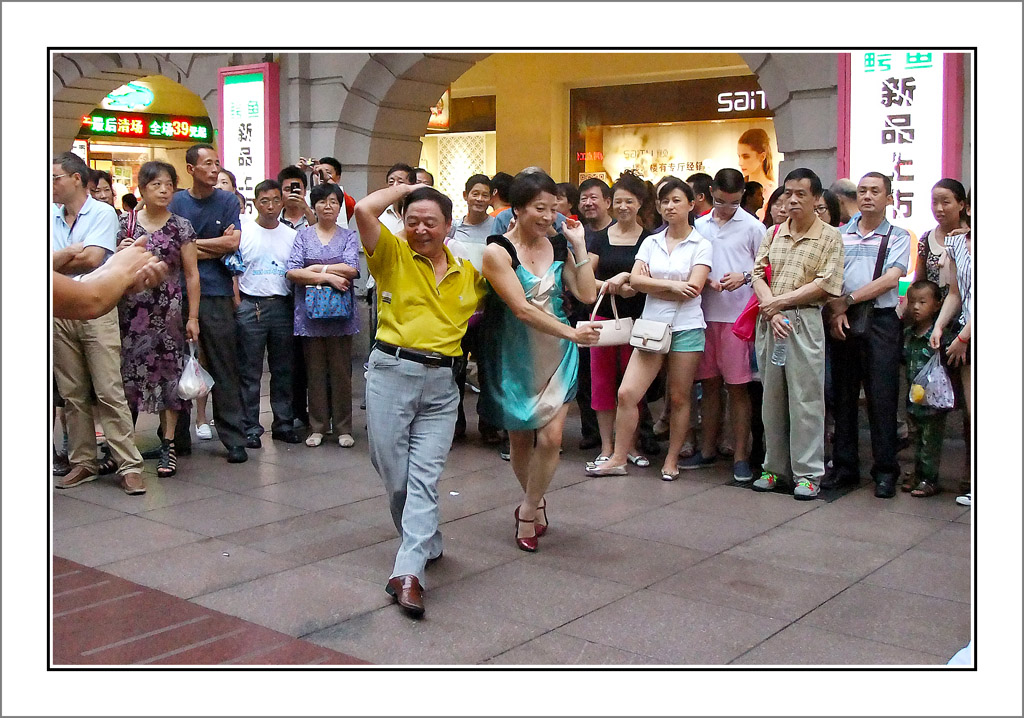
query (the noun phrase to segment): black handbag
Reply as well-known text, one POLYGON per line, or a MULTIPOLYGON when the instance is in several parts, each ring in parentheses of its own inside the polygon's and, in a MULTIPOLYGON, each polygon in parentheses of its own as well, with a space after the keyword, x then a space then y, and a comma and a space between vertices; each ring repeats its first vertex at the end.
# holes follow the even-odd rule
MULTIPOLYGON (((844 332, 848 338, 860 339, 866 337, 870 329, 872 312, 874 307, 874 300, 856 303, 846 309, 846 315, 849 326, 844 332)), ((880 244, 872 281, 878 279, 881 275, 888 243, 892 230, 892 224, 880 244)))

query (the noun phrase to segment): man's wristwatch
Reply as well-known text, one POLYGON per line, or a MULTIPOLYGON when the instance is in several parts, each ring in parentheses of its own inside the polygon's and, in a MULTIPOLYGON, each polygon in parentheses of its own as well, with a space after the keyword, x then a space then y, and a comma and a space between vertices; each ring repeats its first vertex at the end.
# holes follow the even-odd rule
POLYGON ((752 274, 748 270, 743 272, 744 281, 744 285, 752 285, 752 274))
POLYGON ((847 293, 843 298, 844 301, 847 307, 849 307, 855 304, 854 298, 852 293, 847 293))

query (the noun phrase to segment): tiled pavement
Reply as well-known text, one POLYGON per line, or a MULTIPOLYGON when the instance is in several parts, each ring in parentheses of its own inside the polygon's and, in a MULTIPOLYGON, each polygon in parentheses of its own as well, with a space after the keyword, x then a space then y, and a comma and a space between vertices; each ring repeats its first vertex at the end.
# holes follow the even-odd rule
MULTIPOLYGON (((302 663, 611 665, 942 665, 971 638, 971 511, 955 505, 950 491, 929 499, 877 500, 866 486, 833 501, 800 502, 731 485, 727 464, 664 484, 653 467, 619 478, 587 478, 581 469, 588 455, 575 449, 578 421, 570 417, 565 450, 549 496, 551 529, 535 555, 523 554, 512 544, 513 512, 520 491, 507 463, 471 438, 454 446, 440 486, 445 556, 427 572, 426 617, 417 622, 403 616, 383 591, 397 543, 380 482, 368 459, 364 417, 355 403, 356 447, 343 450, 329 440, 315 450, 266 440, 245 465, 228 465, 217 441, 196 443, 194 455, 179 460, 179 476, 160 481, 147 461, 147 495, 130 498, 105 479, 53 495, 54 664, 125 663, 155 659, 162 663, 302 663), (142 591, 132 622, 102 607, 60 615, 76 587, 105 582, 86 591, 142 591)), ((943 473, 952 478, 962 464, 963 443, 950 434, 943 473)), ((138 443, 151 446, 155 418, 142 417, 138 443)))

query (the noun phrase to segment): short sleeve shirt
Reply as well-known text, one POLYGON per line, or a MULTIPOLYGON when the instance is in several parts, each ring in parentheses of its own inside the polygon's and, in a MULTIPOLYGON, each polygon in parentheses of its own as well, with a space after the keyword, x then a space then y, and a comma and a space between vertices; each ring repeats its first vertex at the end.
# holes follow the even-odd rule
MULTIPOLYGON (((693 266, 702 265, 712 268, 713 249, 711 243, 696 230, 692 230, 686 240, 678 243, 669 254, 667 248, 666 235, 667 229, 645 238, 635 258, 647 264, 652 278, 688 282, 693 266)), ((642 318, 669 323, 673 332, 706 327, 701 305, 701 296, 683 301, 666 300, 648 294, 642 318)))
MULTIPOLYGON (((213 195, 202 199, 196 199, 186 190, 181 190, 175 193, 169 205, 170 211, 189 220, 195 231, 197 240, 221 237, 228 226, 233 225, 236 230, 241 230, 241 225, 238 201, 234 194, 220 189, 214 189, 213 195)), ((198 260, 201 296, 233 296, 232 276, 224 265, 221 258, 198 260)))
POLYGON ((239 290, 246 294, 259 297, 286 296, 291 293, 291 284, 285 277, 296 234, 295 230, 280 222, 274 229, 267 229, 255 221, 244 224, 242 230, 239 248, 246 270, 239 278, 239 290))
MULTIPOLYGON (((858 213, 841 229, 844 255, 843 294, 851 293, 873 281, 878 255, 882 240, 891 230, 882 269, 882 275, 895 266, 900 268, 905 276, 908 269, 911 240, 909 232, 893 225, 884 219, 880 225, 867 235, 861 235, 858 224, 862 214, 858 213)), ((873 306, 877 308, 893 308, 897 306, 899 298, 897 286, 874 299, 873 306)))
MULTIPOLYGON (((713 259, 716 279, 730 273, 752 272, 756 255, 764 235, 764 225, 753 216, 742 210, 737 210, 731 218, 721 226, 713 219, 713 211, 697 219, 694 226, 697 231, 711 242, 713 250, 713 259)), ((743 285, 733 291, 717 292, 706 286, 702 294, 702 308, 706 321, 723 322, 735 322, 747 304, 752 294, 752 288, 748 285, 743 285)))
POLYGON ((456 259, 447 247, 443 247, 449 267, 441 281, 437 282, 432 264, 429 259, 413 251, 406 241, 399 239, 381 224, 380 237, 372 255, 366 253, 366 261, 377 282, 378 318, 377 340, 397 346, 454 357, 462 355, 461 342, 470 319, 486 292, 486 283, 482 275, 468 261, 456 259))
MULTIPOLYGON (((815 218, 814 223, 802 238, 795 240, 788 219, 779 225, 777 230, 773 227, 767 230, 756 258, 753 273, 754 278, 764 280, 766 267, 771 266, 771 276, 770 289, 776 297, 814 282, 829 295, 838 296, 842 295, 843 277, 843 244, 839 230, 815 218)), ((816 305, 823 304, 824 299, 809 304, 816 305)))
MULTIPOLYGON (((64 205, 52 205, 52 236, 51 241, 52 251, 57 251, 80 242, 84 247, 95 246, 103 247, 108 252, 107 257, 115 251, 119 226, 116 210, 105 203, 87 197, 72 226, 68 226, 64 213, 64 205)), ((76 277, 86 276, 82 274, 76 277)))

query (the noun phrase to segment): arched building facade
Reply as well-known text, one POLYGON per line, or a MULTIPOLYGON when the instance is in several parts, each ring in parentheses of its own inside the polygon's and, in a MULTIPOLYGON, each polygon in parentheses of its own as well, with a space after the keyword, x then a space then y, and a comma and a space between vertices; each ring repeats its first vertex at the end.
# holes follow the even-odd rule
MULTIPOLYGON (((342 184, 357 198, 382 185, 386 168, 398 160, 416 165, 431 107, 450 85, 489 53, 284 53, 280 54, 226 53, 75 53, 55 53, 52 61, 53 151, 69 150, 84 115, 93 110, 108 92, 134 79, 158 73, 180 83, 203 99, 215 128, 220 120, 217 93, 219 68, 272 61, 280 63, 281 120, 279 137, 282 165, 300 157, 334 155, 343 165, 342 184)), ((839 136, 838 53, 742 53, 738 55, 755 76, 773 113, 779 151, 786 157, 779 168, 780 177, 796 166, 808 166, 824 178, 836 177, 839 136)), ((971 166, 971 130, 965 121, 962 165, 966 174, 971 166)), ((531 164, 548 166, 550 157, 538 156, 531 164)))

